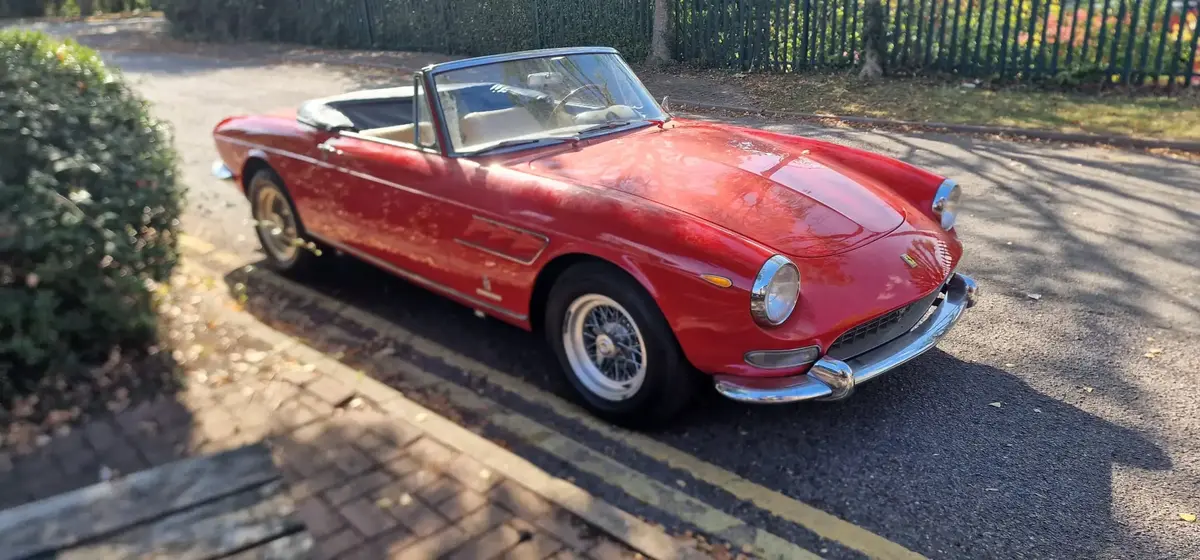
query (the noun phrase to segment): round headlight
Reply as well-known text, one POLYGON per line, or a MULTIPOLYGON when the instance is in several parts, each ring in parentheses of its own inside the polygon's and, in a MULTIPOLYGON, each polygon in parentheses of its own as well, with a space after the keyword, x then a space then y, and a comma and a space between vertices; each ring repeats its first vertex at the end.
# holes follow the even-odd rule
POLYGON ((780 255, 776 255, 767 261, 760 270, 754 282, 751 294, 751 313, 755 320, 762 325, 775 326, 784 322, 792 313, 798 301, 801 282, 799 271, 789 259, 780 255))
POLYGON ((961 188, 953 181, 947 178, 938 189, 933 200, 932 209, 933 213, 940 218, 940 223, 942 228, 947 231, 953 228, 956 223, 958 209, 961 196, 961 188))

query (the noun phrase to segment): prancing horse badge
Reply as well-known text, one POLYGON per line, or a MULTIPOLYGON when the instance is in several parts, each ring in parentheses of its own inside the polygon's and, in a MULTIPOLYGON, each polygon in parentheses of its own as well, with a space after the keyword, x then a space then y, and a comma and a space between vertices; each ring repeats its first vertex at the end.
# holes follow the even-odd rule
POLYGON ((911 268, 918 268, 918 262, 912 257, 906 253, 901 256, 902 260, 911 268))

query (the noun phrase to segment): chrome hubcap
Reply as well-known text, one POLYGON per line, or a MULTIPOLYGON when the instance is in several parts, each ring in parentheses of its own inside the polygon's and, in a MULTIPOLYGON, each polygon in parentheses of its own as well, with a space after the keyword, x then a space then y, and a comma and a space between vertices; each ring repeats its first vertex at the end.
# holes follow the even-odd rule
POLYGON ((638 392, 645 380, 647 360, 643 336, 629 313, 616 301, 600 294, 588 294, 578 298, 569 306, 563 326, 563 343, 572 372, 589 391, 605 400, 618 401, 628 399, 638 392))
POLYGON ((259 189, 254 210, 254 218, 265 250, 275 259, 284 262, 294 260, 299 249, 298 229, 295 218, 285 197, 273 184, 259 189))

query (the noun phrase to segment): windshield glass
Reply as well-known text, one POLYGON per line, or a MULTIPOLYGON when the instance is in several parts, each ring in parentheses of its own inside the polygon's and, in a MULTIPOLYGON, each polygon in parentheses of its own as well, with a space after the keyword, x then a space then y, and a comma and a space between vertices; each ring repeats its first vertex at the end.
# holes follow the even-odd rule
POLYGON ((497 62, 435 74, 435 84, 454 152, 471 153, 494 148, 573 138, 590 130, 614 129, 624 125, 665 119, 664 113, 621 58, 614 54, 579 54, 497 62))

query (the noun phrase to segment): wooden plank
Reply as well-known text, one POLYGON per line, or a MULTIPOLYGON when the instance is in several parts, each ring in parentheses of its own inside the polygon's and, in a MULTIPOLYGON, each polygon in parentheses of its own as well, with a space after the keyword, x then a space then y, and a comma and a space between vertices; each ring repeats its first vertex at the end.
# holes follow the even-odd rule
POLYGON ((0 512, 0 558, 7 559, 50 553, 86 540, 117 532, 134 525, 253 487, 260 486, 279 477, 266 446, 254 445, 211 456, 187 459, 22 506, 0 512))
POLYGON ((286 536, 228 557, 224 560, 291 560, 309 557, 309 553, 313 547, 313 539, 307 531, 286 536))
POLYGON ((56 557, 60 560, 159 558, 178 560, 201 560, 224 557, 304 530, 303 524, 293 516, 294 506, 281 480, 261 486, 136 526, 126 531, 59 552, 56 557))

